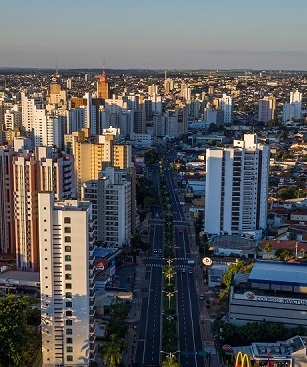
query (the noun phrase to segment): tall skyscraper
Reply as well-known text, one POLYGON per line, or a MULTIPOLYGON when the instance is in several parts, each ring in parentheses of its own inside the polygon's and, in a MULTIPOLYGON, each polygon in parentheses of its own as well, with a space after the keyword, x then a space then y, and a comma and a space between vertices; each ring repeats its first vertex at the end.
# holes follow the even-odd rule
POLYGON ((232 148, 207 149, 206 154, 206 186, 205 209, 205 232, 212 234, 236 234, 248 231, 254 231, 266 228, 267 212, 268 187, 269 167, 269 147, 257 143, 257 138, 256 134, 244 134, 244 141, 235 140, 232 148))
POLYGON ((276 100, 277 99, 273 96, 267 96, 262 99, 259 100, 258 109, 258 121, 267 122, 275 118, 276 100))
POLYGON ((52 193, 39 193, 38 198, 40 240, 39 238, 40 255, 41 315, 42 345, 43 367, 65 366, 88 367, 94 356, 94 307, 93 274, 93 244, 95 237, 92 219, 92 205, 88 202, 80 202, 76 200, 55 201, 52 193))

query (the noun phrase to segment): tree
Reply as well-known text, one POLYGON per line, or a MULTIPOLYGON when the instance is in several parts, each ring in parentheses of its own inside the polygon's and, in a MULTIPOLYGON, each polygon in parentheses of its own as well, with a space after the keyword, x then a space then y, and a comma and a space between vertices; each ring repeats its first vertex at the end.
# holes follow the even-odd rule
POLYGON ((272 251, 273 253, 273 248, 271 244, 271 243, 268 242, 268 244, 267 242, 264 248, 264 252, 265 251, 267 255, 267 259, 270 260, 271 256, 272 251))
POLYGON ((121 346, 119 342, 114 338, 111 338, 113 339, 109 341, 104 343, 101 349, 102 353, 103 361, 106 364, 110 367, 114 367, 120 364, 122 360, 122 355, 121 346))
POLYGON ((162 367, 180 367, 180 365, 177 361, 175 356, 171 357, 167 357, 162 363, 162 367))
POLYGON ((10 295, 0 298, 0 367, 9 367, 22 366, 27 356, 27 351, 30 343, 29 330, 27 323, 27 317, 31 309, 30 305, 31 303, 29 297, 19 298, 13 295, 10 295))
POLYGON ((294 256, 291 250, 284 248, 276 250, 274 256, 274 260, 282 261, 286 261, 290 260, 294 258, 294 256))

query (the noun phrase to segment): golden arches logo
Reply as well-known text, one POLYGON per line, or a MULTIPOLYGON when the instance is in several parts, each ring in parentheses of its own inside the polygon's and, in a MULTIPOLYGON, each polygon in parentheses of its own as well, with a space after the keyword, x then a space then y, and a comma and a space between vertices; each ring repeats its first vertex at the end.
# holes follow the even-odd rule
POLYGON ((240 351, 239 351, 236 357, 236 360, 235 367, 251 367, 251 365, 250 358, 248 354, 244 354, 240 351))

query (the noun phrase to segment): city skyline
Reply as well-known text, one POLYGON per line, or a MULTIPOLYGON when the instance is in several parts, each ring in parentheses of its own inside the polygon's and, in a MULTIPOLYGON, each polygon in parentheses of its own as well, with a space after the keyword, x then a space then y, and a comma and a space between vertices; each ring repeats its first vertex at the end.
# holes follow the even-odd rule
POLYGON ((303 0, 296 0, 294 4, 284 0, 271 0, 269 4, 263 0, 251 3, 240 0, 232 1, 220 0, 209 3, 197 0, 187 3, 181 0, 165 2, 158 0, 153 4, 136 0, 132 4, 124 1, 117 2, 92 0, 87 7, 80 1, 62 3, 58 0, 53 1, 52 6, 32 0, 26 3, 17 0, 12 3, 3 3, 0 18, 0 33, 6 36, 0 39, 0 67, 23 67, 52 68, 58 62, 60 68, 101 68, 104 61, 107 68, 182 69, 274 69, 307 70, 307 46, 303 36, 307 31, 307 27, 304 16, 307 5, 303 0))

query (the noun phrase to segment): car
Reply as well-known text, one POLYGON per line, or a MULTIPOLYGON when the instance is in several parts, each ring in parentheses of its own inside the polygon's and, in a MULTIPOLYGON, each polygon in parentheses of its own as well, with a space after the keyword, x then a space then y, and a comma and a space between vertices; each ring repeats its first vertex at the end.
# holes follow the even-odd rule
POLYGON ((190 268, 188 271, 189 274, 192 274, 193 272, 192 268, 191 270, 190 268))
POLYGON ((181 271, 178 267, 177 272, 178 273, 182 272, 181 271))
POLYGON ((153 251, 154 254, 157 254, 158 252, 157 248, 156 250, 155 248, 153 251))
POLYGON ((182 235, 182 229, 180 227, 178 231, 180 235, 181 233, 182 235))
POLYGON ((205 298, 205 296, 203 295, 199 295, 199 299, 202 300, 206 299, 205 298))
POLYGON ((163 250, 161 249, 159 249, 158 252, 160 254, 162 254, 163 250))
POLYGON ((182 268, 182 273, 186 273, 187 269, 186 271, 186 268, 182 268))

